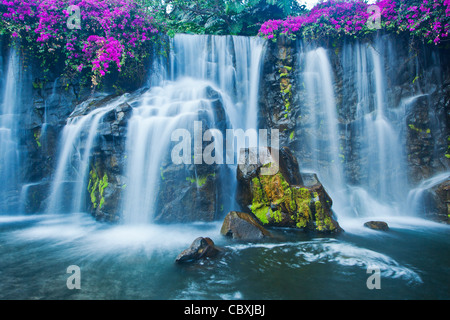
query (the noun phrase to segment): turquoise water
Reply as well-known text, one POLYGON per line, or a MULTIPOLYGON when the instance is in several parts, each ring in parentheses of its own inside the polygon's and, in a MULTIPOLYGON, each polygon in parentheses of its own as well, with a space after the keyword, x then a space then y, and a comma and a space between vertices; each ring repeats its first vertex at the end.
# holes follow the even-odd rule
POLYGON ((450 227, 425 220, 409 218, 385 219, 391 227, 390 232, 378 232, 362 227, 363 220, 353 219, 339 222, 347 232, 334 237, 321 237, 285 229, 271 230, 278 235, 277 240, 260 243, 238 242, 223 238, 219 233, 221 222, 177 225, 114 226, 97 223, 85 214, 66 215, 0 216, 0 299, 161 299, 165 300, 186 299, 264 300, 289 299, 449 299, 450 227), (180 266, 174 263, 175 257, 199 236, 210 237, 223 251, 217 258, 180 266), (72 274, 66 270, 71 265, 79 266, 80 289, 68 290, 67 281, 72 274), (380 289, 368 289, 369 267, 378 267, 380 289))

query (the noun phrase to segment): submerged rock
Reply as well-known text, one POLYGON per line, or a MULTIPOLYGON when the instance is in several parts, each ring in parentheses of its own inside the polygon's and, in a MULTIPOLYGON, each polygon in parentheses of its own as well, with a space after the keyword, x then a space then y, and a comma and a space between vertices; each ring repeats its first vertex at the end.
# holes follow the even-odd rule
POLYGON ((389 230, 388 224, 386 222, 380 221, 371 221, 364 223, 365 228, 366 227, 374 230, 387 231, 389 230))
POLYGON ((228 213, 224 220, 220 233, 225 236, 232 237, 233 239, 244 240, 257 240, 269 237, 272 237, 272 234, 258 223, 250 214, 241 212, 231 211, 233 212, 228 213))
POLYGON ((237 175, 238 184, 237 201, 244 209, 249 209, 264 226, 289 227, 320 232, 338 232, 342 230, 333 216, 331 208, 333 202, 320 182, 305 186, 298 168, 297 161, 288 148, 284 147, 280 150, 267 148, 269 154, 261 160, 256 163, 247 160, 252 159, 257 159, 256 149, 245 149, 243 153, 248 155, 244 164, 239 164, 237 175), (266 171, 273 169, 268 175, 266 171), (277 151, 279 156, 275 156, 277 151))
POLYGON ((175 262, 180 263, 191 262, 206 258, 215 256, 220 250, 216 247, 213 241, 209 238, 197 237, 193 242, 190 247, 181 252, 176 258, 175 262))

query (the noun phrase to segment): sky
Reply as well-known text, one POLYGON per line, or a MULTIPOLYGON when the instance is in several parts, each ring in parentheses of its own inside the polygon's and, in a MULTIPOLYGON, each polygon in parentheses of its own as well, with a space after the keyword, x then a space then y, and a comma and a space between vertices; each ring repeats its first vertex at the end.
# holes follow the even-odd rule
MULTIPOLYGON (((310 9, 315 6, 319 1, 320 3, 320 0, 296 0, 301 4, 306 4, 307 8, 310 9)), ((372 1, 368 1, 368 3, 372 3, 377 2, 374 0, 370 0, 372 1)))
POLYGON ((297 1, 301 4, 306 4, 307 8, 310 9, 316 4, 320 1, 318 0, 299 0, 297 1))

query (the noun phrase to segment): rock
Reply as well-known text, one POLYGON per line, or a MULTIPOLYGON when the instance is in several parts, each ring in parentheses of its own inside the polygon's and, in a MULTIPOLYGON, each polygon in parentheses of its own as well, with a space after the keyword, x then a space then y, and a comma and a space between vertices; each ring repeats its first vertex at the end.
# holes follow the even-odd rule
MULTIPOLYGON (((286 147, 279 151, 279 160, 276 164, 276 149, 268 149, 271 156, 261 159, 255 164, 248 161, 238 166, 237 175, 238 185, 237 200, 243 209, 249 209, 264 226, 288 227, 321 232, 337 232, 342 230, 333 216, 331 209, 332 201, 320 182, 305 186, 301 177, 296 159, 286 147), (276 168, 277 164, 279 168, 269 175, 262 174, 262 169, 276 168)), ((246 149, 245 153, 251 158, 256 156, 256 149, 246 149)), ((309 178, 310 182, 314 180, 309 178)))
MULTIPOLYGON (((106 113, 100 122, 97 131, 100 137, 98 144, 92 152, 90 163, 88 186, 86 190, 87 207, 89 212, 99 221, 112 222, 118 222, 121 217, 121 203, 124 196, 128 181, 123 175, 126 168, 126 130, 127 120, 132 116, 132 107, 127 103, 121 103, 106 113)), ((92 109, 104 106, 111 101, 108 98, 97 103, 91 103, 88 109, 92 109)))
POLYGON ((387 231, 389 230, 388 224, 386 222, 380 221, 371 221, 364 223, 365 228, 366 227, 374 230, 387 231))
POLYGON ((448 179, 438 184, 433 186, 425 191, 423 199, 423 214, 433 220, 444 223, 450 223, 450 181, 448 179))
POLYGON ((213 241, 209 238, 197 237, 193 242, 190 247, 181 252, 176 258, 175 262, 180 263, 191 262, 206 258, 215 256, 220 250, 215 246, 213 241))
POLYGON ((446 180, 446 181, 437 186, 435 193, 436 193, 436 203, 437 213, 440 221, 444 221, 448 223, 450 222, 450 180, 446 180))
POLYGON ((220 233, 225 236, 240 240, 257 240, 269 237, 272 237, 271 233, 268 231, 257 222, 257 220, 247 213, 233 211, 228 213, 224 220, 220 233))
MULTIPOLYGON (((171 151, 177 143, 172 141, 168 147, 166 153, 161 162, 160 169, 160 178, 154 219, 154 223, 180 223, 202 221, 214 221, 225 214, 223 207, 227 200, 227 195, 231 193, 229 185, 225 180, 227 167, 216 163, 209 164, 204 161, 200 164, 174 164, 171 157, 171 151)), ((212 119, 210 113, 203 110, 198 113, 196 121, 201 122, 202 137, 208 129, 218 129, 225 137, 226 119, 226 114, 223 103, 219 101, 220 93, 211 87, 206 87, 205 99, 209 99, 214 117, 212 119)), ((202 151, 211 143, 203 140, 202 145, 202 151)), ((191 144, 191 154, 195 155, 194 144, 191 144)))

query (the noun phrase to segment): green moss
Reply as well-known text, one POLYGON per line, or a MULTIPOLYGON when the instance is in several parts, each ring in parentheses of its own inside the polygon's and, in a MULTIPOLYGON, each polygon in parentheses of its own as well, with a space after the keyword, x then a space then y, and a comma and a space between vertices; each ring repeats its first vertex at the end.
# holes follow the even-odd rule
POLYGON ((319 231, 323 231, 325 226, 324 223, 324 219, 323 208, 321 203, 318 199, 318 201, 315 201, 315 213, 316 229, 319 231))
POLYGON ((251 188, 252 186, 253 201, 259 202, 258 203, 263 201, 263 197, 261 185, 259 179, 256 177, 252 179, 252 183, 251 188))
POLYGON ((331 231, 336 229, 332 219, 328 214, 318 192, 311 192, 307 187, 290 186, 279 171, 276 175, 262 176, 253 178, 251 184, 251 192, 253 197, 251 207, 251 211, 259 220, 263 224, 276 224, 282 222, 287 215, 292 221, 292 225, 300 229, 315 225, 316 231, 331 231))
POLYGON ((261 204, 252 204, 251 208, 252 212, 263 224, 269 224, 268 215, 270 208, 261 204))
POLYGON ((268 224, 269 222, 267 215, 269 211, 268 201, 263 192, 260 180, 256 177, 252 179, 251 187, 253 196, 252 203, 250 208, 253 214, 264 224, 268 224))
POLYGON ((330 216, 325 215, 324 210, 322 204, 318 199, 316 202, 315 200, 315 212, 316 230, 321 232, 322 231, 332 231, 336 228, 335 227, 330 217, 330 216))
POLYGON ((296 227, 301 229, 307 227, 307 224, 308 220, 302 217, 298 217, 300 218, 297 218, 296 227))
POLYGON ((412 130, 420 133, 421 131, 422 133, 422 130, 416 127, 412 124, 409 124, 408 127, 412 130))
POLYGON ((189 182, 194 184, 195 183, 199 189, 201 187, 206 183, 209 176, 215 177, 215 173, 213 173, 205 176, 191 177, 186 177, 186 181, 190 181, 189 182))
POLYGON ((40 138, 41 134, 40 131, 35 131, 34 134, 34 138, 36 143, 39 149, 42 146, 40 142, 40 138))
POLYGON ((90 197, 91 202, 94 209, 98 208, 101 209, 105 202, 104 195, 104 190, 109 186, 108 177, 106 172, 101 179, 97 173, 97 169, 93 168, 90 172, 89 177, 88 190, 90 197))
POLYGON ((311 199, 311 195, 310 191, 306 188, 293 188, 293 201, 295 205, 296 211, 296 215, 292 217, 296 222, 297 227, 301 228, 306 227, 307 223, 311 218, 311 211, 310 207, 311 199))
POLYGON ((281 209, 274 211, 273 212, 270 208, 269 210, 269 213, 270 217, 274 219, 276 223, 278 223, 282 221, 283 217, 282 212, 281 214, 281 209))
POLYGON ((33 81, 32 84, 33 88, 37 90, 39 89, 43 89, 43 83, 40 81, 36 81, 38 82, 33 81))
POLYGON ((291 141, 292 140, 294 139, 295 132, 293 131, 292 131, 289 137, 291 141))
POLYGON ((292 219, 296 227, 301 228, 306 228, 312 216, 310 207, 311 199, 311 193, 307 188, 291 187, 280 172, 275 175, 269 176, 263 176, 253 178, 251 186, 253 198, 251 208, 253 213, 263 224, 274 223, 278 223, 282 221, 286 215, 292 219), (275 210, 271 209, 274 205, 277 209, 275 210))

